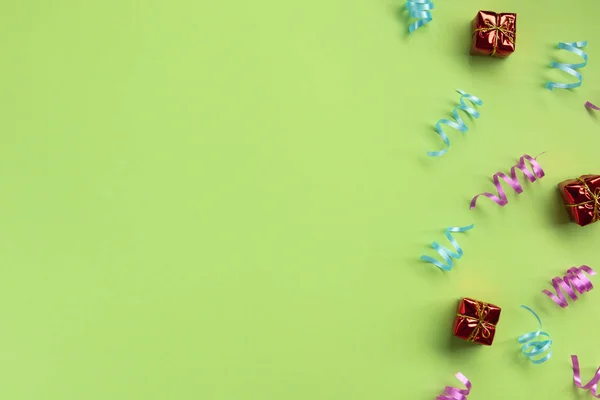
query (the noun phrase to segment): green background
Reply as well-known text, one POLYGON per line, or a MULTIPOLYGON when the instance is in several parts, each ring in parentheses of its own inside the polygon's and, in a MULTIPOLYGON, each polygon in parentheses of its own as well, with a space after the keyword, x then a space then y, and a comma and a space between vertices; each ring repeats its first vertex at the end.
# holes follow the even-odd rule
POLYGON ((0 226, 0 397, 13 400, 238 399, 434 399, 460 370, 473 381, 472 399, 576 399, 590 396, 573 386, 569 355, 579 354, 585 383, 600 364, 598 341, 600 294, 597 288, 563 310, 539 292, 569 267, 587 264, 600 269, 600 223, 582 228, 568 221, 555 185, 584 173, 600 173, 600 114, 585 111, 584 101, 600 102, 600 6, 597 0, 563 1, 486 0, 436 1, 432 22, 409 38, 401 1, 333 0, 224 2, 182 0, 2 1, 1 11, 0 226), (479 9, 518 13, 517 52, 505 60, 469 56, 471 20, 479 9), (503 310, 494 346, 467 346, 450 334, 457 298, 468 296, 499 305, 503 310), (473 212, 467 205, 473 194, 494 189, 489 179, 497 171, 508 171, 521 155, 545 152, 539 160, 547 175, 517 195, 510 190, 504 209, 484 198, 473 212), (458 101, 457 87, 484 99, 480 119, 468 121, 467 135, 447 129, 452 145, 446 157, 431 159, 424 153, 443 148, 432 124, 449 114, 458 101), (547 68, 551 60, 579 61, 554 47, 558 41, 587 40, 590 64, 582 70, 584 85, 574 91, 543 89, 545 80, 573 81, 571 76, 547 68), (536 367, 521 355, 516 337, 537 327, 522 303, 537 309, 555 342, 552 361, 536 367), (475 230, 455 236, 466 253, 447 274, 419 260, 434 240, 446 245, 442 230, 475 222, 475 230))

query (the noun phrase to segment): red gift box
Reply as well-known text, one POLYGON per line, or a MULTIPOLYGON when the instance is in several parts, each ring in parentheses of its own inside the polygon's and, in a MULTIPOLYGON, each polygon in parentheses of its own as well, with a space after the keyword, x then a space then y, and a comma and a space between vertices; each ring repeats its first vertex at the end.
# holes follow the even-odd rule
POLYGON ((563 197, 565 205, 574 221, 581 226, 584 226, 595 222, 600 219, 600 175, 584 175, 576 179, 569 180, 562 182, 558 185, 560 191, 563 197))
POLYGON ((495 335, 496 327, 500 317, 501 310, 498 306, 468 298, 462 298, 459 302, 456 315, 453 326, 454 335, 467 341, 491 346, 495 335))
POLYGON ((516 33, 516 13, 496 13, 489 11, 479 11, 473 22, 473 37, 472 41, 471 54, 476 55, 484 55, 500 57, 507 57, 515 51, 516 33))

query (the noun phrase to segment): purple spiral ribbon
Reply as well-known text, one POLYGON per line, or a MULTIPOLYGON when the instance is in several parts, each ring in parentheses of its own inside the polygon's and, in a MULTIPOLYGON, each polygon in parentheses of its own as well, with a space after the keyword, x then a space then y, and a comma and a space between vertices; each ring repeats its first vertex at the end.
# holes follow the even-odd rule
POLYGON ((595 110, 600 111, 600 107, 597 106, 588 101, 588 102, 585 103, 585 107, 587 107, 587 108, 595 110))
POLYGON ((598 394, 597 390, 598 384, 600 380, 600 366, 596 371, 591 381, 584 386, 581 381, 580 374, 580 369, 577 356, 573 355, 571 356, 573 367, 573 372, 574 376, 573 379, 576 386, 582 389, 588 390, 589 389, 593 397, 600 398, 600 394, 598 394))
POLYGON ((461 373, 459 372, 454 376, 465 385, 467 389, 458 389, 450 386, 446 386, 444 392, 440 395, 436 397, 436 400, 467 400, 467 396, 470 392, 472 386, 471 382, 461 373))
POLYGON ((523 189, 517 178, 516 173, 517 169, 521 170, 524 176, 531 182, 533 182, 545 176, 545 173, 535 158, 526 154, 521 157, 518 163, 511 168, 510 173, 510 177, 500 171, 493 176, 493 182, 498 192, 498 196, 488 192, 478 194, 472 198, 470 206, 471 209, 475 208, 478 197, 483 196, 487 197, 501 206, 505 206, 508 202, 506 195, 500 183, 500 177, 513 188, 513 190, 519 194, 523 192, 523 189), (528 169, 525 161, 528 161, 531 165, 533 173, 528 169))
POLYGON ((562 308, 568 307, 567 299, 561 291, 561 287, 575 302, 578 298, 575 292, 576 291, 582 294, 590 291, 593 287, 591 282, 584 272, 591 276, 595 275, 596 273, 593 269, 583 264, 582 266, 569 268, 563 278, 556 277, 552 280, 552 284, 557 295, 552 294, 549 290, 543 290, 542 292, 552 299, 557 304, 562 308))

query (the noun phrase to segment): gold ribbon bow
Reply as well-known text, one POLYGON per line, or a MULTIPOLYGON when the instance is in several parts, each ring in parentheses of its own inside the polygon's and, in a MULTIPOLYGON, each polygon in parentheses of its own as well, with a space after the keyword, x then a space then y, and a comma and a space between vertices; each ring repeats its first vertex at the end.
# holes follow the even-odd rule
POLYGON ((587 201, 571 205, 567 205, 567 207, 576 207, 584 205, 593 203, 594 205, 593 216, 592 223, 600 220, 600 187, 596 188, 595 192, 591 190, 585 181, 581 177, 576 179, 581 182, 585 188, 586 191, 592 199, 587 201))
POLYGON ((493 24, 486 20, 485 23, 486 27, 482 28, 478 28, 473 31, 474 36, 477 32, 488 33, 493 31, 497 32, 494 39, 494 43, 493 50, 490 56, 494 56, 496 54, 498 47, 498 41, 501 33, 505 35, 505 36, 511 44, 514 44, 514 32, 502 25, 498 26, 493 24))
POLYGON ((475 342, 480 332, 483 331, 481 336, 486 339, 491 336, 491 332, 490 327, 494 329, 494 325, 484 320, 485 313, 483 312, 490 306, 486 303, 482 302, 480 307, 480 302, 475 302, 477 310, 477 317, 461 314, 457 314, 458 316, 468 318, 475 319, 479 319, 477 324, 467 339, 466 338, 467 342, 475 342))

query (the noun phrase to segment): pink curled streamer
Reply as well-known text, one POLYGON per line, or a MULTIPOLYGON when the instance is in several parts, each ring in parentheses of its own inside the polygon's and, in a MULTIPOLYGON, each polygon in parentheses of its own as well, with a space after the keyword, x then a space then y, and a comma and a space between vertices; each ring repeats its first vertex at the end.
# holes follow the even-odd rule
POLYGON ((573 355, 571 356, 573 367, 573 372, 574 376, 573 379, 576 386, 582 389, 588 390, 589 389, 593 397, 600 398, 600 394, 597 393, 597 387, 600 380, 600 366, 596 371, 591 381, 584 386, 581 381, 580 374, 580 370, 577 355, 573 355))
POLYGON ((560 289, 562 288, 575 302, 578 298, 575 292, 576 291, 582 294, 590 291, 593 287, 591 282, 584 272, 591 276, 595 275, 596 273, 593 269, 583 264, 580 268, 574 267, 568 269, 564 278, 556 277, 552 280, 552 284, 557 294, 556 296, 549 291, 544 289, 542 292, 552 299, 557 304, 562 308, 568 307, 568 303, 566 298, 560 289))
POLYGON ((533 182, 545 176, 544 171, 536 160, 537 159, 526 154, 521 157, 518 163, 511 168, 510 173, 510 177, 500 171, 493 176, 493 182, 498 192, 498 196, 488 192, 478 194, 472 198, 470 206, 471 209, 475 208, 478 197, 483 196, 487 197, 501 206, 505 206, 508 202, 506 195, 500 183, 500 177, 513 188, 513 190, 519 194, 523 192, 523 189, 517 178, 516 173, 517 169, 521 170, 524 176, 531 182, 533 182), (528 161, 531 165, 533 173, 528 169, 525 161, 528 161))
POLYGON ((600 107, 597 106, 588 101, 588 102, 585 103, 585 107, 587 107, 587 108, 595 110, 600 111, 600 107))
POLYGON ((467 396, 470 392, 472 386, 471 382, 461 373, 459 372, 454 376, 465 385, 467 389, 458 389, 450 386, 446 386, 443 394, 439 395, 435 400, 467 400, 467 396))

